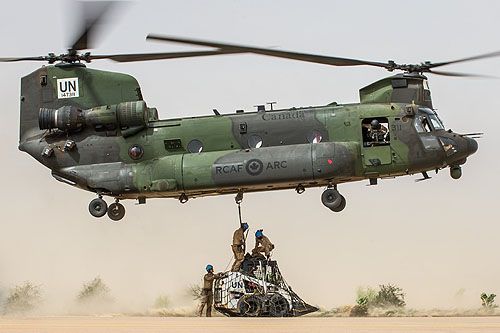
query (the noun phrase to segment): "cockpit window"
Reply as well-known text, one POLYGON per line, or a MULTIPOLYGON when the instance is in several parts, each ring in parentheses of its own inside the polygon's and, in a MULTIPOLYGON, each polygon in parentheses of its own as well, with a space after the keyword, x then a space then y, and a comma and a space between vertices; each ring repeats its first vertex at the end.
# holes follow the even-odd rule
POLYGON ((430 132, 431 130, 429 123, 426 117, 422 117, 416 117, 414 123, 414 125, 418 133, 430 132))
POLYGON ((422 123, 420 117, 416 117, 414 122, 414 126, 418 133, 420 133, 424 132, 424 127, 423 129, 422 123))
POLYGON ((424 116, 416 117, 414 124, 415 127, 418 133, 430 132, 433 130, 442 130, 445 128, 444 127, 438 118, 434 115, 428 115, 424 116))
POLYGON ((425 80, 423 80, 423 85, 424 89, 428 90, 429 89, 428 80, 423 79, 425 80))
MULTIPOLYGON (((437 130, 441 130, 445 129, 441 121, 437 115, 434 111, 428 108, 418 108, 419 112, 425 114, 419 117, 422 118, 426 118, 428 122, 432 125, 432 129, 437 130)), ((421 123, 424 123, 423 119, 421 123)))
POLYGON ((431 131, 431 127, 430 127, 428 119, 426 117, 422 117, 421 119, 422 125, 424 129, 425 132, 429 132, 431 131))
POLYGON ((430 121, 435 131, 436 130, 440 130, 444 129, 444 127, 438 118, 433 114, 431 115, 429 115, 428 118, 430 121))
POLYGON ((448 157, 449 156, 450 156, 457 152, 456 146, 457 146, 455 141, 449 138, 443 137, 439 137, 439 139, 448 157))

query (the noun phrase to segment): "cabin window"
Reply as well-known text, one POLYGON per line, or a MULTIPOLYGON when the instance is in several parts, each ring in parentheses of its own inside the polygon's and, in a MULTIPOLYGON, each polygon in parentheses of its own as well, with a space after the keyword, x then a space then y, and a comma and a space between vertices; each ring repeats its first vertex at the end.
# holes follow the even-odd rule
POLYGON ((251 148, 259 148, 262 146, 263 142, 262 138, 258 135, 253 134, 248 137, 248 146, 251 148))
POLYGON ((320 132, 316 130, 314 130, 308 133, 307 139, 309 143, 320 143, 322 140, 322 136, 320 132))
POLYGON ((135 144, 129 148, 129 155, 132 159, 137 160, 141 158, 143 156, 144 152, 143 148, 139 145, 135 144))
POLYGON ((203 149, 203 145, 202 142, 196 139, 192 140, 188 143, 188 151, 191 153, 201 153, 203 149))
POLYGON ((389 124, 387 117, 378 117, 376 118, 367 118, 363 119, 361 124, 362 128, 363 144, 364 147, 368 147, 388 145, 390 143, 389 124))

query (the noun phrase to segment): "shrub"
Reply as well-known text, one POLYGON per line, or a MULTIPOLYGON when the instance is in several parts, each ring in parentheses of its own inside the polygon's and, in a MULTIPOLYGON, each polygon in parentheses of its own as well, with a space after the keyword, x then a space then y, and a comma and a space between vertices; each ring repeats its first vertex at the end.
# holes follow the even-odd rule
POLYGON ((93 300, 106 300, 108 301, 112 299, 109 295, 110 290, 99 276, 93 279, 93 280, 88 282, 84 282, 82 290, 78 293, 77 299, 82 302, 93 300))
POLYGON ((491 310, 497 307, 499 306, 493 303, 496 296, 497 295, 493 294, 487 295, 486 293, 482 293, 480 296, 480 297, 482 301, 482 307, 487 310, 491 310))
POLYGON ((374 289, 370 287, 358 287, 356 292, 357 294, 357 303, 360 304, 360 299, 365 299, 364 303, 365 303, 367 307, 370 307, 374 305, 377 295, 377 291, 374 289))
POLYGON ((357 305, 351 308, 349 315, 352 317, 356 317, 367 316, 368 314, 368 297, 366 296, 362 296, 357 298, 357 305))
POLYGON ((406 304, 404 299, 405 295, 402 289, 390 284, 385 285, 379 285, 380 289, 375 299, 373 306, 376 307, 386 308, 387 307, 404 307, 406 304))
POLYGON ((157 297, 154 304, 154 308, 158 309, 167 308, 169 304, 169 300, 168 296, 165 295, 161 295, 157 297))
POLYGON ((189 286, 187 292, 193 299, 193 300, 197 300, 201 299, 202 287, 196 284, 194 284, 189 286))
POLYGON ((9 295, 6 300, 4 304, 4 309, 5 313, 24 313, 30 311, 34 309, 41 303, 42 299, 42 289, 40 285, 36 285, 28 281, 27 280, 24 284, 11 288, 9 295))
MULTIPOLYGON (((357 287, 357 297, 356 301, 357 305, 353 306, 349 314, 351 316, 367 316, 370 309, 379 308, 383 309, 396 307, 401 308, 406 305, 404 298, 405 294, 403 293, 402 289, 390 284, 385 285, 379 285, 379 291, 369 287, 357 287)), ((386 315, 391 316, 394 312, 389 310, 386 315)))

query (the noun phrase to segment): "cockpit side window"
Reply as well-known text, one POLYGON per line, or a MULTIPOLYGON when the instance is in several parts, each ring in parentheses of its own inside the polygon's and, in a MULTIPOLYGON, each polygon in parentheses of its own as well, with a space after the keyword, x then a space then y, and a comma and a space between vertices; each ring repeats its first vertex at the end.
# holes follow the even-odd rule
POLYGON ((422 125, 424 129, 425 132, 430 132, 432 130, 429 124, 429 122, 427 118, 426 117, 422 117, 422 125))
POLYGON ((429 123, 426 117, 421 116, 415 118, 414 125, 418 133, 423 133, 432 131, 431 130, 431 126, 430 128, 429 123))

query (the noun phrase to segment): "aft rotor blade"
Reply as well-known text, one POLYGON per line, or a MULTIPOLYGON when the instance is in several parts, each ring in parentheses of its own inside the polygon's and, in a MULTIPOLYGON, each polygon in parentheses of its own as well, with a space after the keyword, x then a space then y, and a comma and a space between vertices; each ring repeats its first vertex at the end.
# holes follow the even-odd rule
POLYGON ((71 50, 83 50, 91 48, 90 42, 91 42, 92 33, 95 28, 110 9, 115 6, 117 2, 113 1, 92 1, 90 2, 79 2, 84 22, 84 26, 79 36, 71 46, 71 50))
POLYGON ((302 53, 261 48, 231 44, 227 44, 191 39, 149 34, 147 37, 148 40, 155 40, 203 46, 218 48, 222 50, 244 52, 253 53, 270 56, 297 60, 315 63, 337 66, 350 66, 367 65, 388 68, 391 66, 386 63, 375 62, 356 59, 344 58, 318 55, 302 53))
POLYGON ((153 60, 172 59, 193 57, 206 56, 227 54, 238 53, 242 53, 237 51, 230 51, 217 50, 213 51, 204 51, 182 52, 158 53, 129 54, 105 55, 90 55, 92 60, 101 59, 109 59, 118 62, 125 62, 146 61, 153 60))
POLYGON ((493 76, 476 74, 462 73, 455 72, 441 71, 428 70, 427 72, 433 74, 445 76, 454 77, 461 77, 480 78, 487 78, 494 79, 494 78, 498 79, 498 77, 493 76))
POLYGON ((495 51, 497 52, 492 52, 475 56, 460 59, 452 61, 445 62, 433 63, 430 64, 430 68, 433 68, 451 64, 459 63, 489 58, 495 57, 499 57, 500 55, 500 51, 495 51))
POLYGON ((47 61, 49 57, 45 56, 39 56, 37 57, 28 57, 10 58, 0 58, 0 62, 11 62, 28 61, 47 61))

